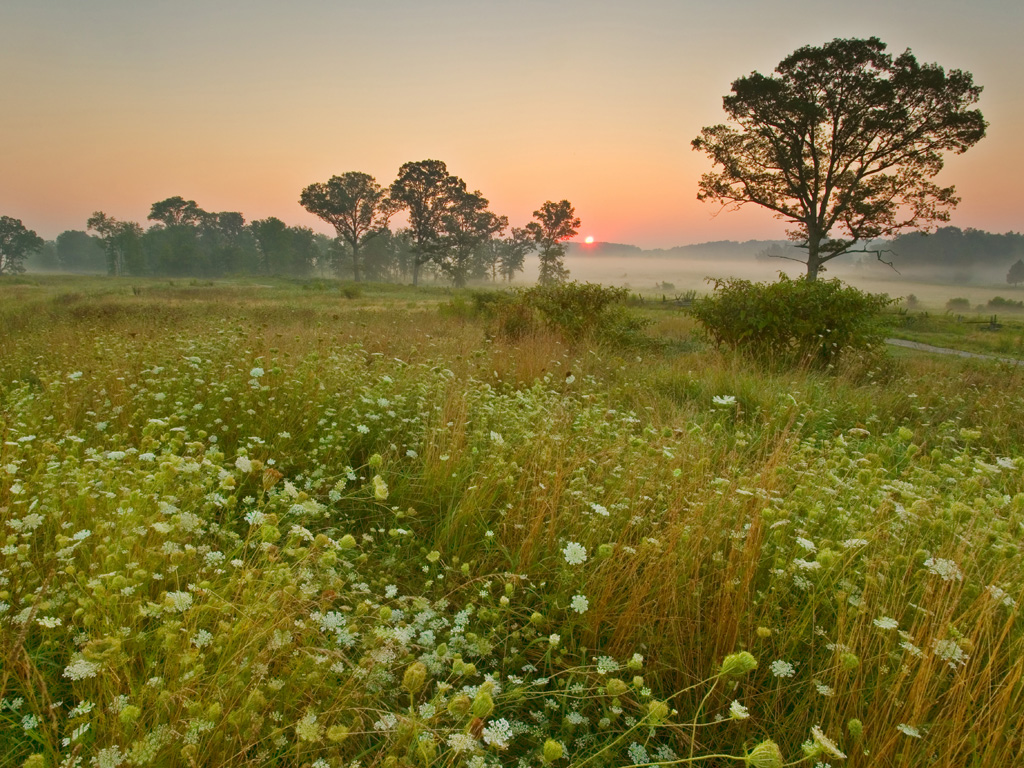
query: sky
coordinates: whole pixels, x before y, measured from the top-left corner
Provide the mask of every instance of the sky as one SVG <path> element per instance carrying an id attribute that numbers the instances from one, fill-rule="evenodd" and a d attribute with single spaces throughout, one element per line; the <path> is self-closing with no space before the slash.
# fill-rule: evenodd
<path id="1" fill-rule="evenodd" d="M 987 137 L 962 156 L 950 156 L 937 182 L 955 185 L 962 200 L 950 223 L 999 232 L 1024 229 L 1024 45 L 1024 4 L 1018 0 L 818 0 L 733 0 L 727 3 L 579 0 L 230 0 L 3 0 L 0 17 L 0 215 L 14 216 L 48 239 L 67 229 L 82 229 L 94 210 L 144 223 L 152 203 L 178 194 L 209 211 L 241 211 L 249 220 L 271 216 L 326 232 L 327 227 L 297 204 L 302 187 L 348 171 L 365 171 L 387 186 L 405 161 L 438 158 L 520 227 L 545 200 L 569 199 L 583 222 L 579 236 L 652 248 L 708 241 L 783 238 L 786 225 L 754 207 L 723 213 L 696 200 L 697 183 L 711 162 L 689 146 L 702 127 L 725 121 L 720 102 L 734 80 L 755 70 L 767 74 L 792 50 L 842 37 L 880 37 L 895 55 L 910 47 L 918 60 L 969 71 L 984 89 L 979 106 L 990 124 Z"/>

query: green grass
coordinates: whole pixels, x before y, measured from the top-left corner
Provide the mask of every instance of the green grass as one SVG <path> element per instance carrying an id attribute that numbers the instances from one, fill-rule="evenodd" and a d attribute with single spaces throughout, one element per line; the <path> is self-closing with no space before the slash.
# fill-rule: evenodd
<path id="1" fill-rule="evenodd" d="M 367 286 L 348 299 L 338 285 L 270 280 L 206 284 L 52 278 L 0 283 L 0 749 L 11 765 L 302 766 L 622 766 L 643 763 L 737 765 L 751 752 L 772 765 L 774 742 L 787 762 L 830 763 L 825 738 L 837 743 L 851 766 L 982 766 L 1018 764 L 1022 758 L 1022 528 L 1024 524 L 1023 373 L 977 360 L 855 357 L 828 371 L 763 371 L 695 342 L 690 319 L 671 308 L 647 308 L 660 344 L 633 349 L 569 341 L 546 329 L 511 343 L 472 312 L 452 312 L 450 290 Z M 745 650 L 758 665 L 733 676 L 722 660 Z"/>
<path id="2" fill-rule="evenodd" d="M 1024 359 L 1024 319 L 1020 315 L 1000 313 L 961 315 L 910 312 L 893 318 L 892 336 L 937 346 L 984 354 Z M 995 325 L 990 322 L 994 315 L 997 321 Z"/>

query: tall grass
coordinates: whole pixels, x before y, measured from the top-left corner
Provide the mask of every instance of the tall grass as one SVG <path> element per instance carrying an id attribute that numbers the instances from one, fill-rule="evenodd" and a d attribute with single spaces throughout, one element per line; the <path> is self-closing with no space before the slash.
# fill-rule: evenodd
<path id="1" fill-rule="evenodd" d="M 5 292 L 0 354 L 0 661 L 0 751 L 15 765 L 473 765 L 781 764 L 775 761 L 854 765 L 1010 766 L 1022 761 L 1022 437 L 1022 372 L 981 363 L 862 358 L 837 371 L 763 371 L 686 341 L 687 321 L 662 315 L 653 332 L 680 344 L 631 351 L 539 331 L 516 341 L 488 337 L 486 324 L 433 309 L 437 296 L 420 292 L 352 299 L 288 286 L 151 286 L 96 296 L 85 282 Z M 743 650 L 758 662 L 734 675 Z"/>

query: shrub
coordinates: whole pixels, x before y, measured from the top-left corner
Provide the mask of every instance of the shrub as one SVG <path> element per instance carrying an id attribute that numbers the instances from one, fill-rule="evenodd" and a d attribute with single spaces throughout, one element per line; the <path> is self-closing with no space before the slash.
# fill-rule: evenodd
<path id="1" fill-rule="evenodd" d="M 1012 311 L 1024 309 L 1024 301 L 1019 301 L 1003 298 L 1005 297 L 997 296 L 989 300 L 987 306 L 990 309 L 1008 310 Z"/>
<path id="2" fill-rule="evenodd" d="M 629 289 L 602 286 L 598 284 L 573 282 L 553 285 L 539 285 L 524 291 L 520 295 L 524 304 L 538 312 L 542 320 L 548 327 L 561 333 L 570 341 L 577 341 L 590 337 L 615 337 L 628 325 L 633 324 L 633 331 L 645 325 L 644 321 L 627 314 L 620 305 L 629 295 Z"/>
<path id="3" fill-rule="evenodd" d="M 970 302 L 967 298 L 959 297 L 952 298 L 947 302 L 946 307 L 948 311 L 966 311 L 970 309 Z"/>
<path id="4" fill-rule="evenodd" d="M 835 280 L 810 282 L 781 275 L 776 283 L 755 283 L 739 279 L 714 279 L 714 293 L 696 300 L 691 311 L 716 345 L 743 351 L 764 362 L 829 364 L 845 351 L 870 348 L 883 339 L 880 312 L 893 301 L 887 295 L 869 294 Z"/>
<path id="5" fill-rule="evenodd" d="M 606 287 L 596 284 L 573 283 L 540 285 L 513 293 L 498 291 L 479 291 L 472 294 L 472 304 L 459 296 L 440 306 L 442 316 L 463 318 L 482 317 L 492 322 L 492 332 L 501 339 L 518 340 L 544 327 L 559 333 L 571 344 L 587 339 L 619 345 L 637 346 L 653 342 L 642 332 L 652 321 L 629 311 L 624 303 L 629 297 L 629 289 Z"/>

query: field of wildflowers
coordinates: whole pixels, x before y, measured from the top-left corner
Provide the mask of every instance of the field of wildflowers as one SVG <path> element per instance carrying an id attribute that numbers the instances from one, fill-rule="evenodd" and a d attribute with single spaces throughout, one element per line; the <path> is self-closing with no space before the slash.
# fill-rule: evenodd
<path id="1" fill-rule="evenodd" d="M 1024 568 L 1024 370 L 965 360 L 856 359 L 832 371 L 758 371 L 736 357 L 689 343 L 687 318 L 662 311 L 649 331 L 664 346 L 607 347 L 544 330 L 513 341 L 494 336 L 484 321 L 439 310 L 440 292 L 365 288 L 358 298 L 285 284 L 139 285 L 54 279 L 0 284 L 0 761 L 10 766 L 294 766 L 303 768 L 701 765 L 1006 766 L 1024 763 Z"/>

